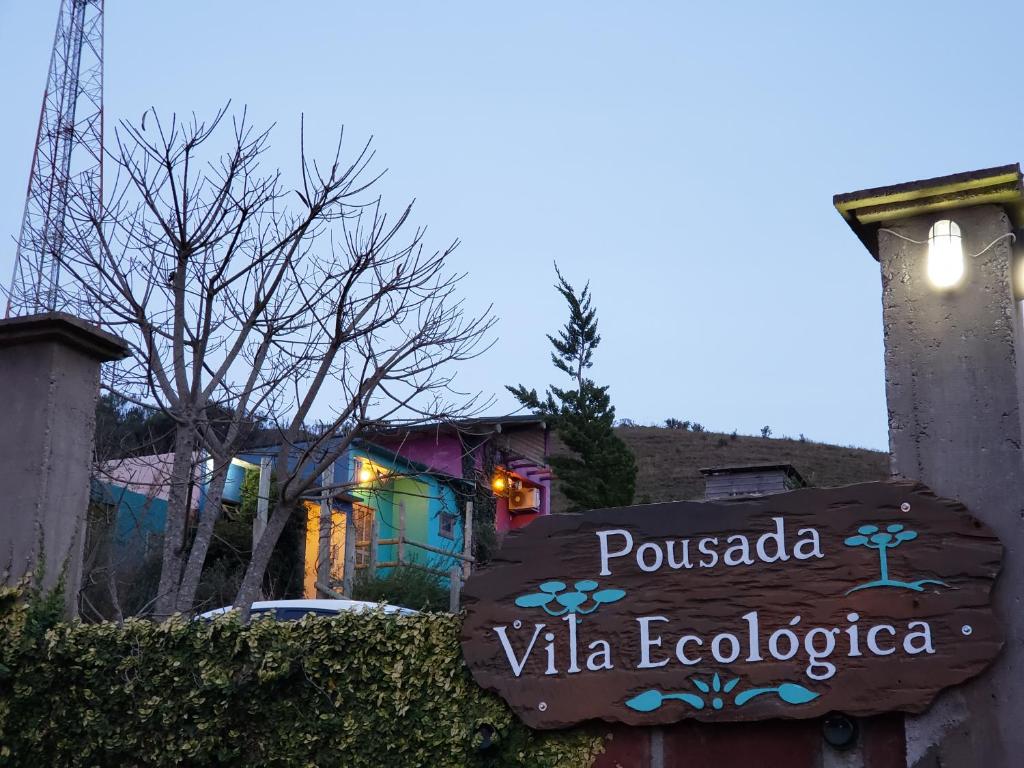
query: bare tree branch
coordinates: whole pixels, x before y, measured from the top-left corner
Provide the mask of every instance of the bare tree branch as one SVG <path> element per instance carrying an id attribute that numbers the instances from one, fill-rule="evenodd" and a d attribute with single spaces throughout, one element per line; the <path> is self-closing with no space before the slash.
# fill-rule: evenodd
<path id="1" fill-rule="evenodd" d="M 227 106 L 209 120 L 161 120 L 152 109 L 140 125 L 121 121 L 109 160 L 116 170 L 115 190 L 104 208 L 84 200 L 75 212 L 75 231 L 82 246 L 67 250 L 65 269 L 74 279 L 73 296 L 94 306 L 104 325 L 127 339 L 133 356 L 116 369 L 116 389 L 130 399 L 159 407 L 174 420 L 175 436 L 157 617 L 191 609 L 216 522 L 229 464 L 246 443 L 248 426 L 263 419 L 277 427 L 282 440 L 276 457 L 277 493 L 267 527 L 247 569 L 236 603 L 248 604 L 257 594 L 275 544 L 297 502 L 367 429 L 476 414 L 482 402 L 453 389 L 454 368 L 486 350 L 494 322 L 490 309 L 469 315 L 457 294 L 463 275 L 452 274 L 447 265 L 458 241 L 441 250 L 427 249 L 422 228 L 411 228 L 411 204 L 391 218 L 371 192 L 380 175 L 368 171 L 374 155 L 369 141 L 346 163 L 342 132 L 331 161 L 323 165 L 306 155 L 304 130 L 300 133 L 299 188 L 288 193 L 279 171 L 263 172 L 260 167 L 271 133 L 252 128 L 244 111 L 227 126 Z M 208 456 L 206 504 L 198 523 L 190 518 L 186 495 L 197 450 Z M 312 436 L 307 426 L 316 418 L 322 425 Z"/>

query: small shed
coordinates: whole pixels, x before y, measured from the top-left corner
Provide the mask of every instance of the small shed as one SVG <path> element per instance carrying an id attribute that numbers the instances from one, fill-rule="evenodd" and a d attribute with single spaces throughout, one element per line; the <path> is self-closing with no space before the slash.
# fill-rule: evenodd
<path id="1" fill-rule="evenodd" d="M 763 464 L 739 465 L 699 469 L 705 480 L 705 500 L 710 500 L 746 496 L 761 496 L 788 491 L 807 486 L 806 481 L 792 465 L 787 463 Z"/>

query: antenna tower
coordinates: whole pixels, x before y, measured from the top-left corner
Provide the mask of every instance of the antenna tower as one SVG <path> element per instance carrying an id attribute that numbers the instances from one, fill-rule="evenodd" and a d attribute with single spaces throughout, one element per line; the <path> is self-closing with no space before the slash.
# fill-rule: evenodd
<path id="1" fill-rule="evenodd" d="M 43 99 L 12 278 L 7 294 L 6 317 L 65 309 L 82 315 L 89 308 L 77 306 L 60 292 L 62 259 L 67 247 L 89 247 L 90 243 L 75 236 L 73 245 L 66 236 L 68 229 L 69 203 L 95 211 L 102 205 L 103 173 L 103 0 L 60 0 L 60 10 Z"/>

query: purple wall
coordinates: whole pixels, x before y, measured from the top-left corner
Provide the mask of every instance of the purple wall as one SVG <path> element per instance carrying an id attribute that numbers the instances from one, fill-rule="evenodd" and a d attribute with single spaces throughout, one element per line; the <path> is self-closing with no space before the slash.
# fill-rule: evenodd
<path id="1" fill-rule="evenodd" d="M 374 443 L 398 453 L 408 459 L 427 466 L 431 470 L 461 478 L 463 475 L 461 454 L 462 450 L 461 444 L 455 435 L 439 433 L 423 433 L 410 435 L 405 440 L 392 440 L 374 437 Z"/>
<path id="2" fill-rule="evenodd" d="M 463 478 L 462 444 L 457 435 L 450 432 L 432 431 L 420 431 L 395 439 L 376 437 L 372 441 L 381 447 L 398 453 L 406 458 L 426 466 L 433 471 Z M 550 470 L 537 474 L 524 468 L 512 470 L 543 488 L 539 513 L 510 515 L 506 499 L 498 497 L 495 518 L 495 527 L 498 534 L 522 527 L 539 515 L 550 515 Z M 481 457 L 478 449 L 474 464 L 477 469 L 481 466 Z M 549 469 L 531 465 L 531 469 Z"/>

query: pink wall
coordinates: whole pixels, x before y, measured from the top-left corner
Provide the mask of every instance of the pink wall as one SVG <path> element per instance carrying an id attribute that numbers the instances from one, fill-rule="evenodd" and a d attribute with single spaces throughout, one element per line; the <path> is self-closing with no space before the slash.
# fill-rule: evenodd
<path id="1" fill-rule="evenodd" d="M 456 436 L 436 433 L 422 433 L 411 436 L 404 440 L 392 440 L 374 437 L 373 443 L 396 452 L 406 458 L 424 465 L 432 470 L 456 477 L 463 477 L 462 460 L 462 446 Z"/>
<path id="2" fill-rule="evenodd" d="M 432 470 L 456 477 L 463 477 L 462 444 L 456 435 L 440 432 L 419 432 L 402 439 L 375 437 L 372 442 L 407 458 L 424 465 Z M 495 516 L 495 528 L 499 535 L 526 525 L 539 515 L 550 514 L 550 474 L 546 471 L 537 476 L 523 468 L 519 474 L 542 488 L 542 501 L 539 513 L 509 515 L 507 499 L 498 497 Z M 479 454 L 474 457 L 474 467 L 480 468 L 481 458 Z"/>
<path id="3" fill-rule="evenodd" d="M 165 453 L 118 459 L 103 463 L 99 469 L 96 479 L 118 485 L 147 498 L 167 500 L 170 486 L 170 477 L 175 453 Z M 194 483 L 191 506 L 194 512 L 199 505 L 202 468 L 200 458 L 197 453 L 195 458 Z"/>

